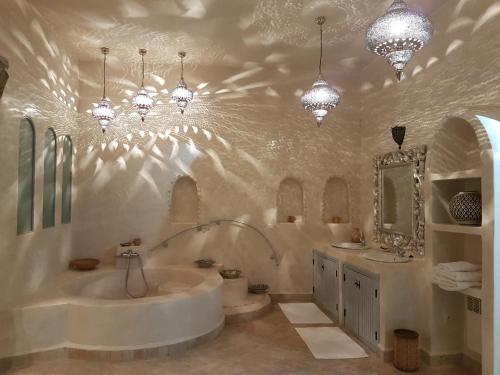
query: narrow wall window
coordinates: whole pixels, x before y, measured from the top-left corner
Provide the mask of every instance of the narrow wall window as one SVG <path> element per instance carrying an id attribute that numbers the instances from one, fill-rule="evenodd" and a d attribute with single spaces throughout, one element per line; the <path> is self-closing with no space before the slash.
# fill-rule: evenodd
<path id="1" fill-rule="evenodd" d="M 63 224 L 71 222 L 71 213 L 72 191 L 72 155 L 73 151 L 71 138 L 65 135 L 63 143 L 63 155 L 62 178 L 62 204 L 61 221 Z"/>
<path id="2" fill-rule="evenodd" d="M 55 224 L 55 205 L 56 183 L 56 137 L 53 129 L 49 129 L 45 132 L 44 149 L 44 175 L 43 198 L 43 228 L 53 227 Z"/>
<path id="3" fill-rule="evenodd" d="M 35 131 L 33 125 L 29 119 L 25 118 L 20 122 L 19 137 L 18 174 L 18 193 L 17 216 L 17 233 L 22 234 L 33 230 L 34 193 L 34 179 L 35 147 Z"/>

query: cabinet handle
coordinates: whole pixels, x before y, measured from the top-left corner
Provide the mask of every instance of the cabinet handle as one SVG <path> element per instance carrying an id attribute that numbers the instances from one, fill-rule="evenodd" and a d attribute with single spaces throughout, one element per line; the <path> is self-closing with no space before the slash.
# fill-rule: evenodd
<path id="1" fill-rule="evenodd" d="M 321 266 L 322 270 L 324 270 L 324 265 Z"/>
<path id="2" fill-rule="evenodd" d="M 360 281 L 356 281 L 354 284 L 359 290 L 360 287 Z"/>

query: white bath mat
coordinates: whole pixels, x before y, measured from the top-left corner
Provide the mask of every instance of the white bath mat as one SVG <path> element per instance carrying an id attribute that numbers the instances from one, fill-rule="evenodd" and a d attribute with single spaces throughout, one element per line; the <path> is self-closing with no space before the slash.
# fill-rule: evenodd
<path id="1" fill-rule="evenodd" d="M 341 359 L 364 358 L 368 356 L 364 349 L 354 341 L 338 327 L 312 327 L 308 328 L 295 328 L 313 355 L 317 359 Z"/>
<path id="2" fill-rule="evenodd" d="M 334 323 L 313 303 L 280 303 L 279 305 L 281 309 L 289 321 L 293 324 L 327 324 Z"/>

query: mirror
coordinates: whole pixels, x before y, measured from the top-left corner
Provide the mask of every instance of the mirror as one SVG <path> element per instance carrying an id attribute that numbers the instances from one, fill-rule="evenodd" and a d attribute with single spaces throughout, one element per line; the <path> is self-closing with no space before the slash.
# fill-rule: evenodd
<path id="1" fill-rule="evenodd" d="M 405 151 L 397 151 L 375 157 L 375 240 L 390 247 L 398 248 L 410 255 L 424 255 L 424 216 L 423 183 L 425 169 L 426 147 L 421 146 Z"/>
<path id="2" fill-rule="evenodd" d="M 382 184 L 381 191 L 382 209 L 381 213 L 382 217 L 382 225 L 384 230 L 404 234 L 410 236 L 412 229 L 412 204 L 413 182 L 412 169 L 410 164 L 403 164 L 399 166 L 384 168 L 381 171 Z"/>

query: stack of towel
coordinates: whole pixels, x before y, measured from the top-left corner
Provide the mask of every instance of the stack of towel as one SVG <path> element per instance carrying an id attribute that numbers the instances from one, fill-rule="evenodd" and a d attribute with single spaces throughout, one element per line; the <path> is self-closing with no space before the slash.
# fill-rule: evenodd
<path id="1" fill-rule="evenodd" d="M 480 288 L 482 284 L 482 275 L 481 266 L 463 261 L 447 263 L 441 263 L 434 267 L 433 283 L 438 285 L 442 289 L 450 291 L 456 291 L 465 290 L 469 288 L 476 287 Z"/>

